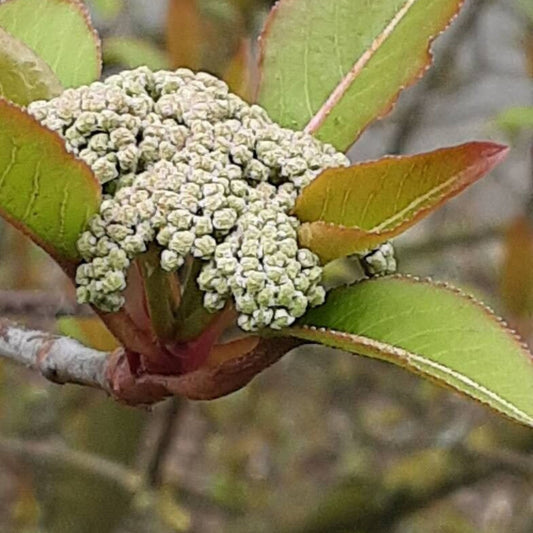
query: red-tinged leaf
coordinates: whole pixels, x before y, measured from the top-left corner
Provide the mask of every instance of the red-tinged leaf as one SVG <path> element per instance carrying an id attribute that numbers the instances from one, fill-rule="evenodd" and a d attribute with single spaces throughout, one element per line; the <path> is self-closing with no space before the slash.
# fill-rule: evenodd
<path id="1" fill-rule="evenodd" d="M 506 156 L 508 149 L 501 145 L 485 142 L 474 142 L 458 146 L 412 156 L 387 157 L 377 161 L 358 164 L 349 167 L 326 170 L 303 190 L 296 203 L 294 213 L 303 223 L 299 230 L 300 243 L 317 253 L 324 262 L 369 249 L 401 233 L 487 173 Z"/>
<path id="2" fill-rule="evenodd" d="M 239 11 L 230 2 L 210 3 L 202 2 L 198 0 L 170 0 L 166 27 L 167 45 L 172 68 L 185 67 L 195 70 L 203 70 L 222 77 L 229 62 L 238 48 L 244 32 L 244 21 Z"/>
<path id="3" fill-rule="evenodd" d="M 202 45 L 204 28 L 199 11 L 197 0 L 170 0 L 168 7 L 166 31 L 166 42 L 172 68 L 187 67 L 195 70 L 200 68 L 202 60 Z"/>
<path id="4" fill-rule="evenodd" d="M 527 217 L 520 216 L 509 227 L 505 237 L 504 259 L 502 267 L 500 288 L 502 300 L 514 323 L 523 335 L 528 336 L 532 333 L 533 325 L 533 226 Z"/>
<path id="5" fill-rule="evenodd" d="M 214 368 L 232 359 L 238 358 L 251 352 L 255 349 L 260 341 L 260 337 L 248 336 L 231 341 L 227 343 L 217 344 L 213 347 L 205 364 L 207 367 Z"/>
<path id="6" fill-rule="evenodd" d="M 0 99 L 0 215 L 28 235 L 64 267 L 78 260 L 76 242 L 88 220 L 98 209 L 101 198 L 100 184 L 88 166 L 67 152 L 63 141 L 58 135 L 41 125 L 32 117 L 16 106 Z"/>
<path id="7" fill-rule="evenodd" d="M 227 395 L 247 385 L 254 377 L 302 342 L 294 338 L 261 338 L 258 343 L 252 342 L 248 343 L 248 347 L 253 349 L 248 353 L 237 357 L 222 358 L 221 362 L 211 361 L 197 369 L 182 375 L 165 375 L 133 372 L 127 358 L 127 354 L 117 351 L 112 354 L 107 367 L 107 378 L 112 395 L 119 401 L 133 405 L 154 403 L 172 395 L 177 395 L 196 400 L 209 400 Z M 244 349 L 244 340 L 240 347 Z"/>
<path id="8" fill-rule="evenodd" d="M 27 45 L 48 64 L 64 87 L 75 87 L 92 82 L 101 76 L 101 43 L 91 22 L 88 10 L 80 0 L 6 0 L 0 3 L 0 27 Z"/>
<path id="9" fill-rule="evenodd" d="M 254 94 L 257 81 L 257 74 L 253 60 L 253 56 L 250 39 L 244 37 L 236 53 L 232 59 L 223 77 L 232 92 L 236 94 L 248 102 L 251 102 Z"/>
<path id="10" fill-rule="evenodd" d="M 324 305 L 310 310 L 295 327 L 289 328 L 281 333 L 394 363 L 444 386 L 449 387 L 482 403 L 518 422 L 533 427 L 533 359 L 527 349 L 507 326 L 487 308 L 470 296 L 451 286 L 397 276 L 391 276 L 364 281 L 350 287 L 343 287 L 330 292 Z"/>
<path id="11" fill-rule="evenodd" d="M 260 69 L 262 78 L 258 100 L 274 120 L 286 127 L 297 130 L 303 129 L 344 152 L 372 121 L 385 115 L 391 110 L 400 92 L 420 78 L 431 63 L 430 44 L 448 26 L 463 4 L 463 0 L 338 0 L 321 2 L 314 0 L 280 0 L 273 9 L 262 33 Z"/>

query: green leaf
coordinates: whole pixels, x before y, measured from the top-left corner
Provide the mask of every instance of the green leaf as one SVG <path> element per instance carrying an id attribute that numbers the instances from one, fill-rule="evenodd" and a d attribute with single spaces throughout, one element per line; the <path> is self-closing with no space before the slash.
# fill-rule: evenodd
<path id="1" fill-rule="evenodd" d="M 193 260 L 191 263 L 183 267 L 187 270 L 185 278 L 182 284 L 183 288 L 182 299 L 176 313 L 176 328 L 174 332 L 174 338 L 179 342 L 185 342 L 193 340 L 197 338 L 207 329 L 208 325 L 215 322 L 216 318 L 220 316 L 221 312 L 215 313 L 208 312 L 203 305 L 203 294 L 198 287 L 196 280 L 203 264 L 198 260 Z"/>
<path id="2" fill-rule="evenodd" d="M 533 358 L 526 348 L 518 339 L 489 309 L 457 289 L 441 284 L 394 276 L 369 280 L 350 287 L 341 288 L 330 292 L 324 305 L 313 309 L 302 318 L 297 326 L 287 329 L 283 333 L 363 355 L 391 362 L 473 398 L 520 423 L 533 427 Z"/>
<path id="3" fill-rule="evenodd" d="M 372 248 L 404 231 L 487 173 L 507 155 L 508 147 L 488 142 L 473 142 L 458 146 L 412 156 L 388 157 L 375 161 L 358 164 L 352 166 L 326 170 L 308 186 L 303 191 L 297 200 L 294 211 L 296 216 L 304 223 L 299 229 L 300 243 L 318 254 L 324 262 Z"/>
<path id="4" fill-rule="evenodd" d="M 83 3 L 76 0 L 6 0 L 0 4 L 0 27 L 27 45 L 51 67 L 64 87 L 74 87 L 90 83 L 99 78 L 101 71 L 100 41 L 91 23 L 88 12 Z"/>
<path id="5" fill-rule="evenodd" d="M 259 93 L 259 102 L 269 113 L 272 118 L 283 126 L 297 130 L 303 129 L 344 152 L 370 123 L 390 111 L 400 91 L 421 77 L 431 62 L 429 47 L 433 39 L 448 26 L 461 7 L 463 0 L 341 0 L 322 2 L 311 0 L 280 0 L 271 12 L 261 38 L 261 61 L 262 81 Z"/>
<path id="6" fill-rule="evenodd" d="M 495 121 L 496 125 L 503 130 L 507 131 L 509 134 L 513 135 L 523 129 L 527 129 L 529 130 L 533 129 L 533 106 L 526 107 L 513 107 L 505 110 L 496 116 Z"/>
<path id="7" fill-rule="evenodd" d="M 104 62 L 106 65 L 113 64 L 117 64 L 123 67 L 131 69 L 141 66 L 146 66 L 155 71 L 169 68 L 169 62 L 167 57 L 164 52 L 150 42 L 141 39 L 120 37 L 115 37 L 104 40 L 103 50 Z"/>
<path id="8" fill-rule="evenodd" d="M 138 257 L 136 262 L 143 277 L 146 304 L 151 324 L 159 340 L 170 341 L 174 340 L 174 334 L 177 327 L 176 313 L 180 305 L 181 296 L 179 279 L 176 273 L 165 272 L 160 266 L 160 249 L 153 244 L 146 252 Z"/>
<path id="9" fill-rule="evenodd" d="M 78 259 L 76 243 L 88 220 L 98 209 L 101 195 L 99 183 L 87 165 L 68 153 L 62 140 L 58 135 L 41 125 L 29 115 L 16 106 L 0 99 L 0 214 L 15 226 L 23 231 L 55 258 L 68 262 Z"/>
<path id="10" fill-rule="evenodd" d="M 62 91 L 61 84 L 48 65 L 27 46 L 0 28 L 0 96 L 20 105 L 26 106 L 32 101 L 40 99 L 48 99 L 57 95 Z"/>

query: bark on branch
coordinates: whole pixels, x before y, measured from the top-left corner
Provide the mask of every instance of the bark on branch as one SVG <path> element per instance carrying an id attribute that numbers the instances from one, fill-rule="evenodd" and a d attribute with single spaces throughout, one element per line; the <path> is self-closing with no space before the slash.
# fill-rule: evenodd
<path id="1" fill-rule="evenodd" d="M 263 338 L 247 353 L 238 357 L 230 358 L 212 366 L 207 364 L 194 371 L 182 374 L 160 374 L 148 372 L 142 362 L 143 355 L 129 352 L 121 348 L 111 353 L 91 349 L 71 338 L 54 335 L 22 326 L 8 319 L 0 318 L 0 356 L 38 371 L 45 378 L 58 384 L 71 383 L 102 389 L 119 401 L 132 405 L 156 403 L 170 396 L 184 396 L 191 399 L 204 400 L 217 398 L 242 388 L 256 375 L 272 364 L 297 345 L 302 344 L 301 340 L 282 338 Z"/>
<path id="2" fill-rule="evenodd" d="M 98 388 L 109 391 L 106 375 L 107 362 L 110 354 L 85 347 L 77 341 L 71 338 L 54 335 L 37 330 L 26 328 L 8 319 L 2 318 L 0 322 L 0 356 L 9 359 L 39 372 L 45 378 L 56 383 L 73 383 Z"/>

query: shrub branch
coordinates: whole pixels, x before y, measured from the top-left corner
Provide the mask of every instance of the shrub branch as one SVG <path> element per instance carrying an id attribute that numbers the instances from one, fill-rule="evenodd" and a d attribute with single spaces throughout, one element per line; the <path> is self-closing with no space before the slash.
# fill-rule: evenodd
<path id="1" fill-rule="evenodd" d="M 84 385 L 109 391 L 106 375 L 106 371 L 110 354 L 86 347 L 77 341 L 68 337 L 59 336 L 22 326 L 8 319 L 2 318 L 0 322 L 0 356 L 38 371 L 44 377 L 50 381 L 61 384 L 70 383 Z"/>

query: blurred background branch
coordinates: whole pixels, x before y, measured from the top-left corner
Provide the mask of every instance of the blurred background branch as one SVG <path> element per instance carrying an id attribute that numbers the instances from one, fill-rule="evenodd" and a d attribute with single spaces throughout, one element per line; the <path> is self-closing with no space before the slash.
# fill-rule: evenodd
<path id="1" fill-rule="evenodd" d="M 0 530 L 10 533 L 166 533 L 174 532 L 367 531 L 469 533 L 530 533 L 533 529 L 531 491 L 533 438 L 531 433 L 386 364 L 352 357 L 321 348 L 305 347 L 295 350 L 241 391 L 216 402 L 199 403 L 171 400 L 147 412 L 117 405 L 98 391 L 46 383 L 36 375 L 10 363 L 0 365 Z M 372 159 L 386 152 L 414 153 L 485 137 L 512 144 L 511 157 L 498 172 L 397 241 L 401 271 L 451 281 L 472 292 L 479 292 L 529 340 L 533 329 L 533 239 L 533 230 L 519 219 L 530 211 L 531 163 L 529 155 L 533 125 L 524 113 L 510 123 L 496 119 L 508 108 L 530 109 L 533 55 L 530 2 L 519 0 L 470 0 L 449 33 L 436 40 L 434 65 L 423 82 L 402 96 L 393 115 L 368 129 L 350 153 L 353 160 Z M 93 0 L 88 2 L 104 40 L 105 74 L 146 63 L 155 68 L 183 65 L 222 74 L 244 98 L 251 98 L 258 78 L 253 65 L 257 34 L 272 2 L 265 0 L 177 0 L 153 2 L 142 0 Z M 0 227 L 0 312 L 37 328 L 71 335 L 100 353 L 99 362 L 116 347 L 97 317 L 62 295 L 71 290 L 60 273 L 43 254 L 6 226 Z M 39 335 L 27 341 L 37 350 L 51 339 Z M 20 362 L 35 365 L 34 350 Z M 27 330 L 11 324 L 25 339 Z"/>

